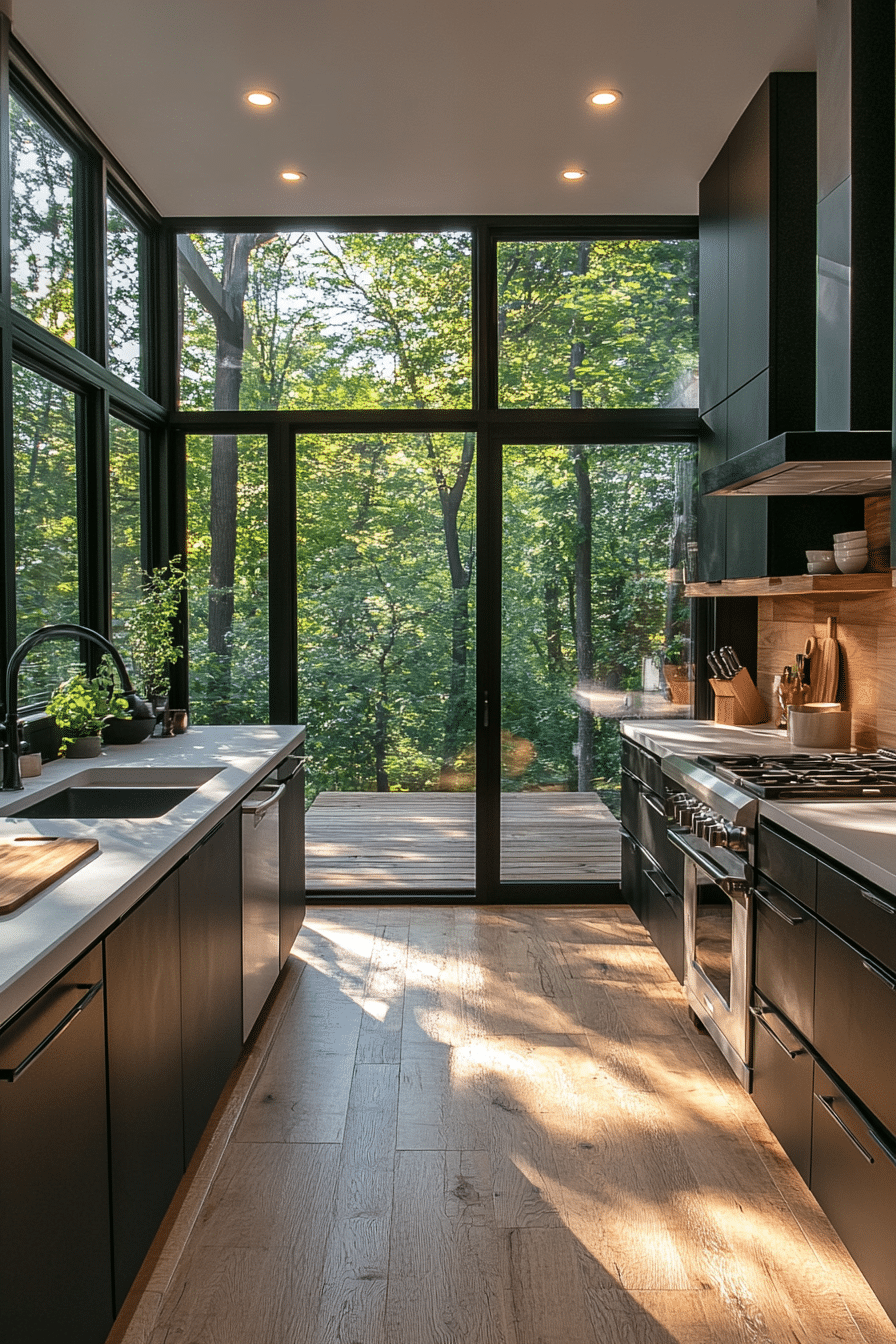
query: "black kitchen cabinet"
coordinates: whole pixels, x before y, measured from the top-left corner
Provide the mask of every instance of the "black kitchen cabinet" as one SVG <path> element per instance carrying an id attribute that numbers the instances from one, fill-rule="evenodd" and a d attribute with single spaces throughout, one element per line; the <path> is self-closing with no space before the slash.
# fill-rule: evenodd
<path id="1" fill-rule="evenodd" d="M 683 854 L 668 841 L 664 783 L 659 759 L 627 739 L 622 741 L 621 817 L 622 825 L 622 895 L 648 930 L 654 943 L 680 982 L 684 973 Z"/>
<path id="2" fill-rule="evenodd" d="M 181 976 L 179 880 L 175 871 L 152 892 L 105 938 L 105 954 L 114 1284 L 116 1309 L 120 1309 L 184 1171 L 183 1101 L 181 1053 Z"/>
<path id="3" fill-rule="evenodd" d="M 701 316 L 700 358 L 702 426 L 699 447 L 699 470 L 707 470 L 787 430 L 815 428 L 816 216 L 816 138 L 814 73 L 772 73 L 744 112 L 702 182 L 700 190 Z M 827 546 L 834 531 L 860 527 L 861 500 L 801 498 L 796 511 L 790 497 L 700 499 L 700 578 L 705 581 L 803 572 L 806 548 Z"/>
<path id="4" fill-rule="evenodd" d="M 238 808 L 207 836 L 179 868 L 184 1152 L 184 1161 L 187 1165 L 242 1048 L 242 917 L 240 817 Z"/>
<path id="5" fill-rule="evenodd" d="M 0 1167 L 0 1336 L 13 1344 L 48 1344 L 48 1340 L 77 1344 L 96 1344 L 105 1339 L 114 1318 L 110 1260 L 108 1151 L 102 952 L 97 947 L 85 955 L 0 1033 L 0 1070 L 13 1071 L 32 1055 L 34 1060 L 12 1081 L 0 1080 L 0 1147 L 6 1159 Z M 72 1013 L 71 1023 L 56 1036 L 52 1032 Z"/>
<path id="6" fill-rule="evenodd" d="M 280 966 L 284 966 L 303 921 L 306 907 L 304 764 L 289 756 L 277 774 L 285 784 L 285 791 L 280 803 Z"/>
<path id="7" fill-rule="evenodd" d="M 816 1063 L 815 1070 L 811 1189 L 891 1319 L 896 1320 L 896 1151 L 891 1137 L 881 1133 L 841 1084 Z"/>
<path id="8" fill-rule="evenodd" d="M 754 958 L 754 982 L 757 989 L 802 1033 L 809 1038 L 813 1037 L 816 937 L 816 921 L 811 912 L 790 898 L 783 890 L 761 876 L 754 887 L 755 929 Z"/>
<path id="9" fill-rule="evenodd" d="M 810 1183 L 814 1063 L 811 1053 L 790 1022 L 763 996 L 756 993 L 750 1009 L 753 1019 L 753 1053 L 752 1098 L 806 1184 Z"/>
<path id="10" fill-rule="evenodd" d="M 814 1043 L 819 1054 L 888 1130 L 896 1134 L 896 1089 L 894 1085 L 894 1042 L 896 1038 L 896 973 L 823 926 L 819 926 L 817 948 L 817 984 Z"/>

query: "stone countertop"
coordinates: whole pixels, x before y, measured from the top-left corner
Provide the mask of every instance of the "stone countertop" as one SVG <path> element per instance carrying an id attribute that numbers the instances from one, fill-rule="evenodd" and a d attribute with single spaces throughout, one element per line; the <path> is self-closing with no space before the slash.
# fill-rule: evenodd
<path id="1" fill-rule="evenodd" d="M 0 1024 L 6 1021 L 109 929 L 192 850 L 284 757 L 305 741 L 304 727 L 261 725 L 224 727 L 190 727 L 185 734 L 170 738 L 152 738 L 136 746 L 106 747 L 98 759 L 47 762 L 40 777 L 25 780 L 23 792 L 0 793 L 0 836 L 39 835 L 99 839 L 100 851 L 14 911 L 0 917 Z M 216 771 L 186 799 L 160 817 L 123 820 L 14 819 L 16 810 L 82 779 L 94 779 L 97 771 L 121 769 L 146 771 L 146 783 L 176 783 L 175 777 L 163 778 L 162 770 Z"/>
<path id="2" fill-rule="evenodd" d="M 896 895 L 896 800 L 876 802 L 857 800 L 817 802 L 791 802 L 759 800 L 760 816 L 891 895 Z M 621 726 L 623 735 L 660 757 L 676 754 L 689 757 L 708 752 L 756 752 L 785 755 L 794 751 L 785 734 L 769 724 L 751 728 L 728 727 L 709 721 L 624 721 Z"/>

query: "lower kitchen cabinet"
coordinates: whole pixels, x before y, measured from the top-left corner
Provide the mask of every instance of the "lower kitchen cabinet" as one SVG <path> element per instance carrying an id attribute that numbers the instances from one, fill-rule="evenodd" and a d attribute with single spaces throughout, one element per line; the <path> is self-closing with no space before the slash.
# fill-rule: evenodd
<path id="1" fill-rule="evenodd" d="M 116 1310 L 121 1307 L 184 1171 L 184 1154 L 181 1043 L 181 976 L 179 879 L 176 871 L 151 892 L 105 939 L 105 952 L 114 1290 Z"/>
<path id="2" fill-rule="evenodd" d="M 643 912 L 642 919 L 655 945 L 680 983 L 684 981 L 684 903 L 683 898 L 659 867 L 644 856 L 642 870 Z"/>
<path id="3" fill-rule="evenodd" d="M 621 899 L 630 906 L 637 917 L 643 924 L 645 920 L 644 904 L 642 896 L 642 860 L 640 848 L 631 836 L 623 829 L 620 836 L 621 846 Z"/>
<path id="4" fill-rule="evenodd" d="M 195 848 L 178 870 L 180 886 L 180 924 L 184 1161 L 187 1165 L 224 1086 L 242 1050 L 242 917 L 240 812 L 237 808 Z"/>
<path id="5" fill-rule="evenodd" d="M 0 1337 L 12 1344 L 47 1344 L 50 1340 L 72 1344 L 101 1344 L 112 1325 L 113 1311 L 110 1258 L 108 1151 L 102 951 L 96 947 L 82 958 L 0 1033 L 0 1150 L 5 1158 L 0 1167 Z M 55 1035 L 54 1031 L 72 1014 L 70 1024 Z"/>
<path id="6" fill-rule="evenodd" d="M 810 1182 L 812 1144 L 813 1077 L 814 1065 L 812 1055 L 784 1016 L 757 994 L 751 1008 L 754 1023 L 752 1095 L 753 1100 L 806 1184 Z"/>
<path id="7" fill-rule="evenodd" d="M 305 849 L 305 805 L 304 764 L 295 762 L 295 757 L 288 757 L 278 774 L 285 784 L 285 790 L 280 805 L 280 966 L 284 965 L 304 919 L 306 906 Z"/>
<path id="8" fill-rule="evenodd" d="M 896 1321 L 896 1153 L 889 1142 L 884 1142 L 854 1102 L 817 1064 L 815 1072 L 811 1189 L 892 1320 Z"/>

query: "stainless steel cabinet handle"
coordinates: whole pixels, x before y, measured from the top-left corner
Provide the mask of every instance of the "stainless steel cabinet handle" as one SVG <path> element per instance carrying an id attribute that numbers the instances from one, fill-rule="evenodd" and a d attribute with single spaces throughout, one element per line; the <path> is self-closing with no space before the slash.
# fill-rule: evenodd
<path id="1" fill-rule="evenodd" d="M 766 907 L 779 918 L 789 926 L 794 927 L 806 921 L 804 916 L 792 917 L 782 910 L 769 896 L 766 892 L 759 888 L 753 888 L 753 895 Z"/>
<path id="2" fill-rule="evenodd" d="M 0 1068 L 0 1081 L 15 1082 L 66 1029 L 74 1020 L 90 1003 L 103 988 L 104 983 L 102 979 L 91 986 L 77 985 L 72 988 L 84 989 L 88 991 L 28 1055 L 21 1063 L 11 1068 Z"/>
<path id="3" fill-rule="evenodd" d="M 870 1164 L 874 1164 L 874 1158 L 863 1146 L 832 1107 L 836 1097 L 823 1097 L 816 1093 L 815 1098 L 843 1131 L 866 1161 Z"/>
<path id="4" fill-rule="evenodd" d="M 858 887 L 857 890 L 860 896 L 878 908 L 891 915 L 896 915 L 896 907 L 890 903 L 865 889 Z"/>
<path id="5" fill-rule="evenodd" d="M 801 1047 L 795 1050 L 791 1050 L 772 1029 L 765 1019 L 765 1014 L 769 1011 L 763 1008 L 759 1009 L 751 1006 L 750 1013 L 789 1058 L 794 1059 L 807 1053 L 805 1048 Z"/>
<path id="6" fill-rule="evenodd" d="M 863 959 L 862 964 L 863 968 L 877 976 L 881 980 L 892 990 L 896 992 L 896 978 L 895 978 L 873 963 Z"/>
<path id="7" fill-rule="evenodd" d="M 255 802 L 250 798 L 243 801 L 241 809 L 244 814 L 254 815 L 257 820 L 283 796 L 286 787 L 285 783 L 281 783 L 268 797 L 261 801 Z"/>
<path id="8" fill-rule="evenodd" d="M 671 908 L 676 909 L 677 903 L 673 895 L 663 883 L 657 880 L 655 874 L 648 871 L 645 875 L 647 879 L 656 889 Z"/>
<path id="9" fill-rule="evenodd" d="M 665 808 L 653 800 L 649 794 L 642 792 L 642 797 L 647 806 L 662 817 L 664 821 L 667 819 Z"/>

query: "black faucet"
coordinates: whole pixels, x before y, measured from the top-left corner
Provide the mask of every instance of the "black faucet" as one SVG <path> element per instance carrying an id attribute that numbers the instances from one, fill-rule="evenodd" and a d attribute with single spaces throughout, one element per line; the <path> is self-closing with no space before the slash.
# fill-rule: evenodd
<path id="1" fill-rule="evenodd" d="M 23 788 L 19 766 L 20 744 L 18 726 L 18 674 L 25 657 L 37 645 L 50 639 L 70 638 L 92 642 L 110 656 L 120 677 L 124 697 L 135 718 L 154 716 L 152 708 L 137 695 L 120 654 L 110 641 L 94 630 L 75 624 L 56 624 L 42 627 L 24 639 L 13 652 L 6 670 L 6 694 L 2 744 L 3 750 L 2 790 L 19 790 Z"/>

